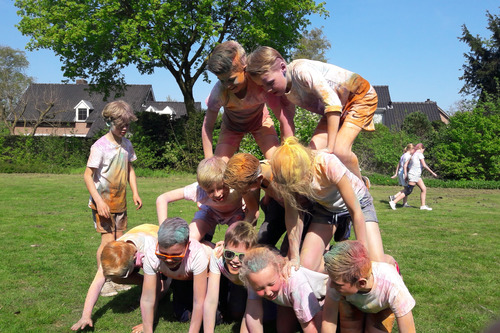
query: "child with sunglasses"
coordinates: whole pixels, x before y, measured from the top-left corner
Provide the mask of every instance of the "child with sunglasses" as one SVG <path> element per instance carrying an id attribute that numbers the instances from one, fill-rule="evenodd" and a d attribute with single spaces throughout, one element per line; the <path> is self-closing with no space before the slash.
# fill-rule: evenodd
<path id="1" fill-rule="evenodd" d="M 255 225 L 258 217 L 259 210 L 258 193 L 250 192 L 243 195 L 233 189 L 230 189 L 224 182 L 223 177 L 226 167 L 226 163 L 221 157 L 213 156 L 211 158 L 205 159 L 200 162 L 197 169 L 197 182 L 162 194 L 158 197 L 156 201 L 158 220 L 160 224 L 168 217 L 168 203 L 184 199 L 198 203 L 199 208 L 189 226 L 191 239 L 211 241 L 216 226 L 220 224 L 229 226 L 238 221 L 246 221 Z"/>
<path id="2" fill-rule="evenodd" d="M 101 290 L 107 278 L 116 283 L 125 283 L 129 284 L 142 285 L 144 276 L 138 273 L 142 267 L 146 279 L 150 276 L 156 277 L 160 262 L 155 254 L 155 247 L 157 243 L 157 239 L 158 225 L 144 224 L 131 229 L 124 235 L 117 240 L 109 243 L 103 248 L 101 256 L 101 264 L 88 291 L 82 315 L 78 322 L 71 327 L 72 330 L 76 330 L 83 329 L 87 326 L 93 327 L 93 322 L 91 318 L 93 308 L 99 296 Z"/>
<path id="3" fill-rule="evenodd" d="M 245 310 L 244 308 L 247 296 L 246 290 L 239 278 L 238 274 L 246 251 L 255 246 L 257 237 L 255 228 L 250 224 L 246 222 L 240 221 L 228 228 L 225 234 L 224 242 L 223 246 L 216 247 L 212 253 L 210 259 L 207 294 L 205 299 L 203 320 L 204 326 L 204 332 L 214 332 L 217 308 L 219 301 L 219 295 L 221 279 L 221 274 L 225 276 L 230 282 L 228 287 L 227 302 L 231 317 L 234 319 L 241 319 Z"/>
<path id="4" fill-rule="evenodd" d="M 276 322 L 279 326 L 279 331 L 287 332 L 296 331 L 296 321 L 289 319 L 296 316 L 304 333 L 319 332 L 321 328 L 322 310 L 323 301 L 326 294 L 326 287 L 328 275 L 306 269 L 302 266 L 297 270 L 290 270 L 288 277 L 282 273 L 289 270 L 284 268 L 287 263 L 287 259 L 281 256 L 277 252 L 265 247 L 254 247 L 245 254 L 240 272 L 240 278 L 248 289 L 248 296 L 245 315 L 245 323 L 249 332 L 262 332 L 262 319 L 264 313 L 260 297 L 278 304 L 277 318 Z"/>
<path id="5" fill-rule="evenodd" d="M 158 269 L 163 275 L 174 280 L 179 280 L 184 281 L 189 280 L 193 281 L 192 291 L 193 297 L 192 312 L 189 332 L 194 332 L 198 333 L 201 327 L 203 312 L 203 306 L 205 298 L 207 286 L 207 269 L 209 261 L 208 255 L 210 250 L 196 240 L 189 238 L 189 227 L 186 221 L 181 218 L 178 217 L 165 220 L 160 226 L 158 232 L 158 243 L 155 252 L 156 256 L 161 262 Z M 133 329 L 138 332 L 152 332 L 156 299 L 157 279 L 145 275 L 143 286 L 143 291 L 141 299 L 141 310 L 143 323 Z M 180 290 L 174 290 L 174 303 L 176 296 L 176 292 L 184 293 L 188 291 Z M 171 281 L 173 286 L 175 281 Z"/>

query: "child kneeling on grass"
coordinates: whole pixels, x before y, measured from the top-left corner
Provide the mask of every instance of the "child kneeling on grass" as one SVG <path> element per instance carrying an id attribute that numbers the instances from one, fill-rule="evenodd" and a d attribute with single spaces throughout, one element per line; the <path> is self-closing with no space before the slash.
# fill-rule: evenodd
<path id="1" fill-rule="evenodd" d="M 239 273 L 245 253 L 257 243 L 257 233 L 254 227 L 250 223 L 239 221 L 228 228 L 225 234 L 224 244 L 215 248 L 210 258 L 207 293 L 204 305 L 204 315 L 203 320 L 204 328 L 204 332 L 214 332 L 216 317 L 217 306 L 219 302 L 219 295 L 221 278 L 221 274 L 225 276 L 230 282 L 227 295 L 228 313 L 232 319 L 237 320 L 242 319 L 245 309 L 245 304 L 247 297 L 247 292 L 242 282 L 239 277 Z M 242 325 L 245 325 L 243 320 Z"/>
<path id="2" fill-rule="evenodd" d="M 391 332 L 395 316 L 400 333 L 416 332 L 412 312 L 415 302 L 394 266 L 387 263 L 370 261 L 366 248 L 358 241 L 348 241 L 338 242 L 324 255 L 325 267 L 330 278 L 328 291 L 323 310 L 323 319 L 321 332 L 335 332 L 338 324 L 338 314 L 340 310 L 340 321 L 341 331 L 358 332 Z"/>
<path id="3" fill-rule="evenodd" d="M 243 195 L 233 189 L 231 189 L 224 183 L 223 178 L 226 167 L 226 163 L 221 157 L 215 156 L 200 161 L 197 170 L 197 182 L 183 187 L 166 192 L 159 196 L 156 201 L 158 220 L 160 224 L 168 217 L 168 203 L 183 199 L 193 201 L 197 203 L 199 208 L 189 226 L 190 232 L 190 238 L 200 241 L 205 240 L 210 241 L 217 225 L 221 224 L 225 224 L 229 226 L 238 221 L 244 220 L 253 224 L 257 222 L 259 211 L 258 193 L 254 192 L 249 192 Z"/>
<path id="4" fill-rule="evenodd" d="M 246 326 L 249 332 L 262 332 L 263 310 L 262 303 L 259 297 L 262 297 L 279 305 L 277 313 L 277 323 L 281 332 L 294 331 L 296 322 L 292 318 L 294 313 L 300 324 L 304 333 L 319 332 L 321 328 L 322 308 L 323 302 L 326 292 L 327 275 L 301 267 L 297 270 L 291 269 L 289 276 L 284 276 L 284 271 L 288 272 L 288 268 L 283 269 L 287 263 L 287 259 L 281 256 L 276 252 L 266 247 L 256 247 L 246 252 L 240 272 L 240 278 L 248 288 L 248 296 L 245 315 Z"/>
<path id="5" fill-rule="evenodd" d="M 146 276 L 156 276 L 160 261 L 154 253 L 157 242 L 158 225 L 144 224 L 132 229 L 116 241 L 110 242 L 103 248 L 101 256 L 101 264 L 88 291 L 86 298 L 82 315 L 78 322 L 71 327 L 72 330 L 84 329 L 87 325 L 93 328 L 93 322 L 91 318 L 93 308 L 99 296 L 101 290 L 107 278 L 118 284 L 126 283 L 129 284 L 142 285 L 144 277 L 138 272 L 142 268 Z"/>

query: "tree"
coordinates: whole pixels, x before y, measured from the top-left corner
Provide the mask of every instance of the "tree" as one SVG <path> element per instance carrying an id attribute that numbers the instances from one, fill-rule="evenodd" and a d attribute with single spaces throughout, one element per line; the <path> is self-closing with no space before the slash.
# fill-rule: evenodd
<path id="1" fill-rule="evenodd" d="M 323 27 L 319 28 L 314 28 L 310 31 L 305 30 L 300 38 L 298 46 L 293 50 L 291 57 L 292 60 L 297 59 L 308 59 L 320 61 L 325 62 L 328 60 L 325 55 L 326 51 L 330 49 L 331 45 L 327 38 L 323 33 Z"/>
<path id="2" fill-rule="evenodd" d="M 22 113 L 15 113 L 13 112 L 23 93 L 33 80 L 33 78 L 25 74 L 29 64 L 24 51 L 14 49 L 7 46 L 0 46 L 0 121 L 8 129 L 10 134 L 14 134 L 14 129 L 17 121 L 21 119 L 23 115 Z M 8 121 L 9 116 L 15 121 Z"/>
<path id="3" fill-rule="evenodd" d="M 419 111 L 408 114 L 405 118 L 402 125 L 401 130 L 407 133 L 411 137 L 418 141 L 424 141 L 432 136 L 434 129 L 431 123 L 426 115 L 423 112 Z"/>
<path id="4" fill-rule="evenodd" d="M 300 34 L 309 23 L 307 16 L 313 14 L 328 15 L 322 3 L 317 4 L 312 0 L 168 0 L 84 0 L 76 2 L 67 0 L 55 1 L 16 0 L 15 5 L 21 9 L 17 12 L 22 18 L 17 28 L 24 34 L 31 37 L 27 47 L 31 50 L 42 48 L 51 49 L 62 59 L 64 77 L 89 79 L 92 89 L 109 93 L 109 88 L 116 85 L 123 86 L 125 82 L 121 70 L 126 66 L 135 65 L 141 74 L 150 74 L 157 68 L 166 68 L 174 77 L 182 93 L 189 115 L 194 112 L 193 86 L 200 76 L 206 75 L 205 70 L 208 55 L 215 45 L 227 39 L 236 39 L 247 49 L 253 49 L 257 45 L 269 45 L 288 55 L 291 48 L 297 44 Z"/>
<path id="5" fill-rule="evenodd" d="M 487 11 L 488 24 L 488 28 L 492 33 L 491 39 L 482 39 L 479 35 L 474 36 L 470 33 L 465 24 L 462 27 L 462 36 L 458 39 L 469 45 L 471 52 L 464 54 L 467 63 L 463 65 L 464 74 L 460 79 L 466 81 L 460 92 L 464 94 L 470 94 L 482 100 L 484 93 L 493 94 L 497 92 L 500 84 L 500 17 Z"/>

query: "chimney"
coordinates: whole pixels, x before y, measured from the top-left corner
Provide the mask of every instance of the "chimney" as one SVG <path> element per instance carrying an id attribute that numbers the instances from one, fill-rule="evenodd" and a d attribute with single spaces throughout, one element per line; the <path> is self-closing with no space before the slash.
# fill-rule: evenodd
<path id="1" fill-rule="evenodd" d="M 89 83 L 85 80 L 83 79 L 77 79 L 76 82 L 77 85 L 85 85 Z"/>

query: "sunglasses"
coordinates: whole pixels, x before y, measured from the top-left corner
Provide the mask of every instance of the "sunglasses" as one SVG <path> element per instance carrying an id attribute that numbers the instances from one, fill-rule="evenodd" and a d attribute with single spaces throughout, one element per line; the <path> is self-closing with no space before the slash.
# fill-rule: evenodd
<path id="1" fill-rule="evenodd" d="M 185 248 L 183 253 L 180 255 L 168 255 L 164 254 L 159 251 L 159 246 L 158 242 L 157 245 L 155 253 L 158 259 L 165 261 L 179 262 L 183 260 L 185 256 L 190 243 L 191 242 L 188 242 Z"/>
<path id="2" fill-rule="evenodd" d="M 233 251 L 226 249 L 225 249 L 223 253 L 224 253 L 224 258 L 228 260 L 232 260 L 237 256 L 240 262 L 242 262 L 245 255 L 245 253 L 242 253 Z"/>

